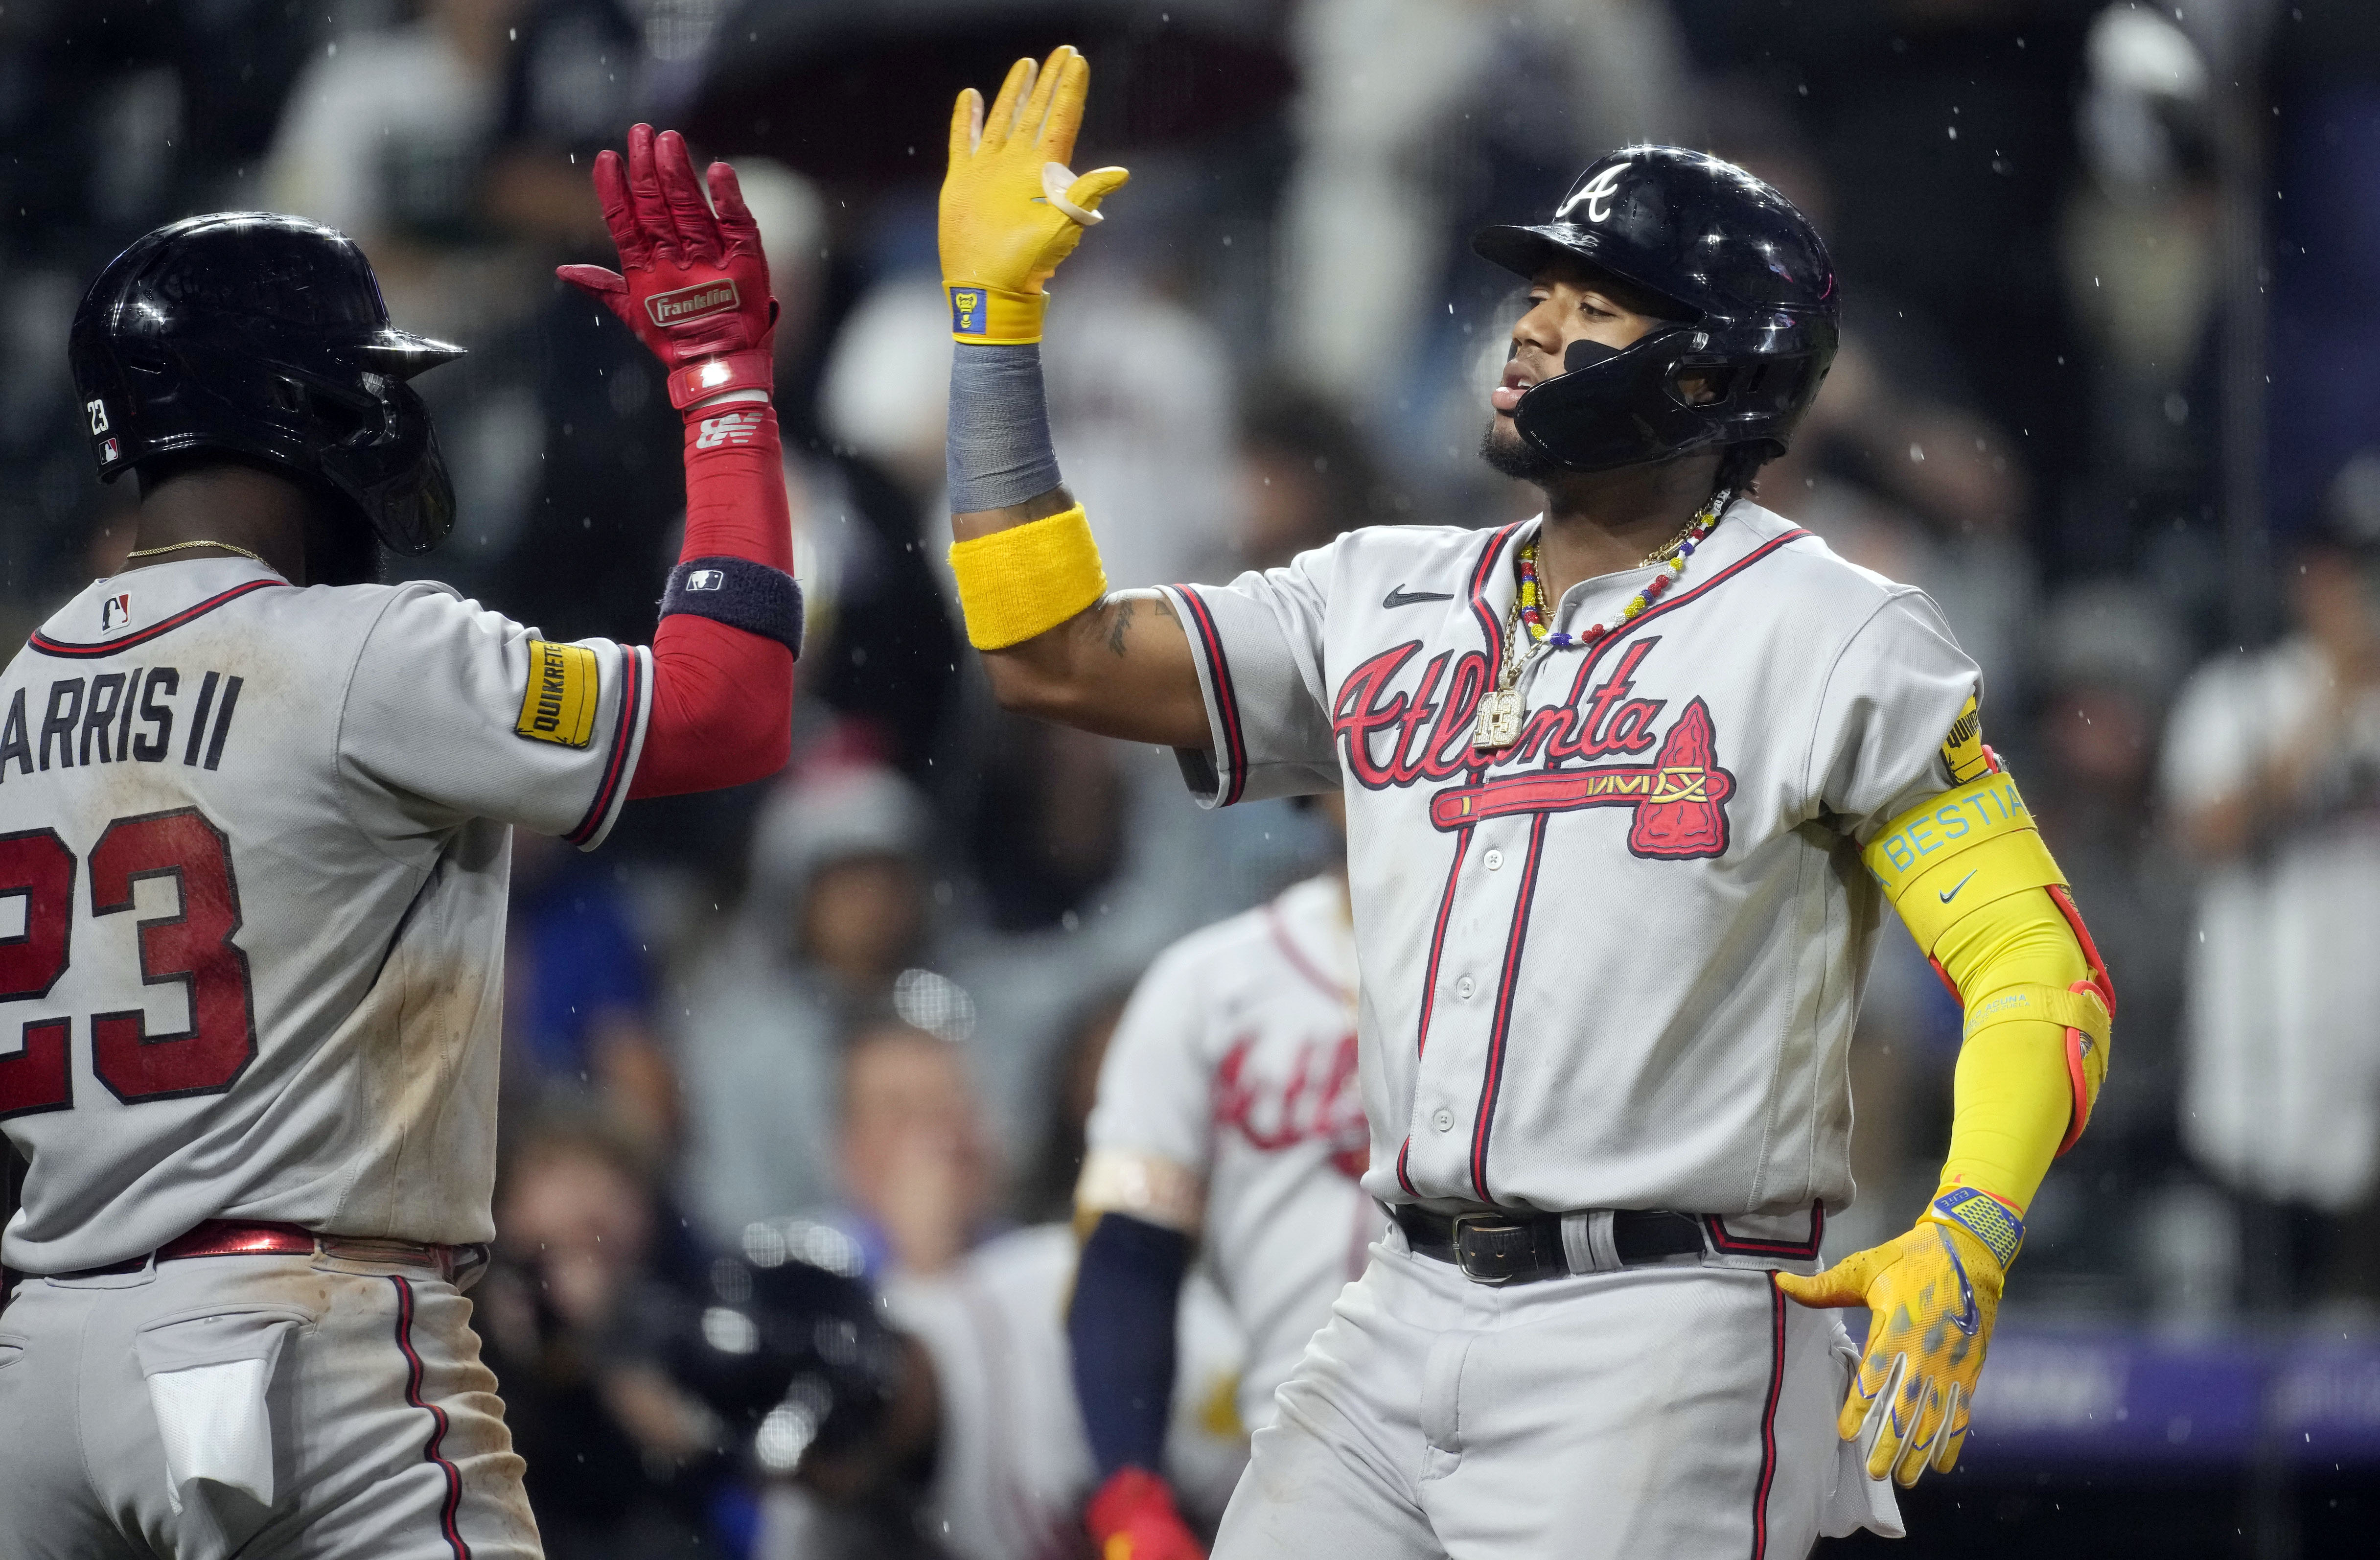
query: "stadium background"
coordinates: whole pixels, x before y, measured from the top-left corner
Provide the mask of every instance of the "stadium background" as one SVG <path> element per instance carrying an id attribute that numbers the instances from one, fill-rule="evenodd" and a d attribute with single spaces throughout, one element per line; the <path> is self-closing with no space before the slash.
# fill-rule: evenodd
<path id="1" fill-rule="evenodd" d="M 472 350 L 426 380 L 464 507 L 430 572 L 556 636 L 646 637 L 680 514 L 676 424 L 645 354 L 550 270 L 609 255 L 586 167 L 641 116 L 737 162 L 775 263 L 788 471 L 812 614 L 791 771 L 746 793 L 637 805 L 595 858 L 520 841 L 508 981 L 503 1268 L 480 1306 L 556 1559 L 744 1551 L 760 1498 L 745 1469 L 702 1449 L 636 1376 L 628 1290 L 682 1282 L 759 1222 L 817 1215 L 850 1234 L 876 1278 L 932 1286 L 993 1231 L 1063 1217 L 1096 1052 L 1134 975 L 1164 943 L 1313 871 L 1333 847 L 1315 815 L 1276 803 L 1199 816 L 1163 756 L 1001 716 L 961 644 L 939 559 L 946 338 L 934 276 L 933 202 L 951 92 L 1072 40 L 1098 72 L 1084 156 L 1135 174 L 1067 273 L 1046 348 L 1061 458 L 1120 581 L 1220 580 L 1361 523 L 1495 523 L 1530 506 L 1472 455 L 1512 293 L 1463 243 L 1477 222 L 1540 213 L 1596 152 L 1636 137 L 1700 145 L 1753 166 L 1809 210 L 1833 245 L 1847 293 L 1846 348 L 1792 458 L 1767 473 L 1762 495 L 1857 560 L 1931 590 L 1989 677 L 1985 735 L 2021 774 L 2119 979 L 2121 1045 L 2098 1121 L 2036 1203 L 1961 1469 L 1909 1497 L 1910 1554 L 2322 1555 L 2367 1546 L 2380 1463 L 2380 1216 L 2371 1164 L 2380 1092 L 2380 11 L 2361 0 L 10 0 L 0 11 L 0 628 L 10 641 L 128 547 L 130 492 L 93 482 L 63 350 L 79 289 L 118 247 L 170 217 L 225 207 L 294 210 L 349 231 L 374 259 L 396 321 Z M 1899 1226 L 1929 1191 L 1945 1131 L 1959 1016 L 1901 938 L 1886 939 L 1855 1045 L 1859 1206 L 1829 1226 L 1830 1256 Z M 2225 797 L 2204 754 L 2278 721 L 2279 750 Z M 2208 951 L 2215 920 L 2277 945 Z M 2224 1004 L 2287 1029 L 2192 1018 Z M 2325 957 L 2279 947 L 2312 926 Z"/>

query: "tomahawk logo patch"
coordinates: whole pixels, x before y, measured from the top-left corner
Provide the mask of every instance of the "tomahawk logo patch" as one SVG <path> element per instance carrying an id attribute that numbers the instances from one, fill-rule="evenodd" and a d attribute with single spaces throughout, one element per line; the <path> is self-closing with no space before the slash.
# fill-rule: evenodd
<path id="1" fill-rule="evenodd" d="M 1665 859 L 1701 859 L 1724 854 L 1730 837 L 1725 802 L 1734 791 L 1734 776 L 1717 763 L 1715 728 L 1706 703 L 1697 696 L 1687 703 L 1649 764 L 1600 765 L 1505 775 L 1437 792 L 1430 798 L 1431 823 L 1441 831 L 1455 831 L 1487 818 L 1610 807 L 1634 810 L 1627 845 L 1634 856 Z"/>
<path id="2" fill-rule="evenodd" d="M 529 642 L 529 675 L 515 732 L 524 737 L 584 750 L 590 741 L 600 690 L 600 666 L 595 653 L 584 646 L 533 640 Z"/>

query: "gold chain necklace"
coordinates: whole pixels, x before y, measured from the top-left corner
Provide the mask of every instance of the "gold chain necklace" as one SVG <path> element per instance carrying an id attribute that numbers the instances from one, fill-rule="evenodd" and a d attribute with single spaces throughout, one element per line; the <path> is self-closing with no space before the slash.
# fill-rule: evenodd
<path id="1" fill-rule="evenodd" d="M 211 540 L 194 540 L 128 552 L 126 555 L 128 560 L 156 556 L 198 548 L 215 548 L 245 557 L 269 568 L 273 567 L 257 553 L 237 545 Z"/>

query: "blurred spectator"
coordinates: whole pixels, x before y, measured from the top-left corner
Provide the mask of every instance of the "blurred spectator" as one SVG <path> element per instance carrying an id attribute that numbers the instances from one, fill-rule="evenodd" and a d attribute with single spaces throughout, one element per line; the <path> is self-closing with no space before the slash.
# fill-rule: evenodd
<path id="1" fill-rule="evenodd" d="M 2285 575 L 2297 630 L 2277 646 L 2252 655 L 2224 654 L 2195 675 L 2178 705 L 2167 742 L 2163 779 L 2182 843 L 2203 870 L 2190 972 L 2181 1136 L 2193 1152 L 2237 1191 L 2283 1207 L 2288 1224 L 2306 1237 L 2247 1253 L 2250 1273 L 2275 1271 L 2292 1300 L 2311 1290 L 2380 1304 L 2380 1240 L 2375 1240 L 2374 1189 L 2380 1164 L 2380 959 L 2374 957 L 2373 929 L 2380 926 L 2380 456 L 2364 455 L 2334 487 L 2330 532 L 2302 543 Z"/>
<path id="2" fill-rule="evenodd" d="M 473 1292 L 488 1361 L 500 1379 L 516 1448 L 527 1463 L 526 1484 L 550 1560 L 638 1560 L 705 1553 L 706 1509 L 717 1474 L 717 1425 L 654 1365 L 634 1329 L 639 1288 L 657 1280 L 661 1211 L 636 1148 L 610 1127 L 589 1118 L 557 1115 L 533 1122 L 510 1146 L 495 1204 L 499 1240 L 495 1261 Z"/>
<path id="3" fill-rule="evenodd" d="M 844 1196 L 871 1272 L 883 1276 L 929 1277 L 947 1271 L 983 1234 L 1000 1192 L 1000 1166 L 981 1119 L 963 1050 L 952 1041 L 889 1018 L 880 1018 L 855 1027 L 844 1042 L 838 1153 Z"/>
<path id="4" fill-rule="evenodd" d="M 1238 440 L 1237 500 L 1229 542 L 1232 564 L 1238 568 L 1263 569 L 1285 565 L 1300 553 L 1322 545 L 1347 530 L 1400 520 L 1400 494 L 1390 485 L 1357 426 L 1330 399 L 1278 381 L 1262 384 L 1243 401 Z"/>
<path id="5" fill-rule="evenodd" d="M 2216 492 L 2219 410 L 2216 373 L 2222 292 L 2221 197 L 2216 167 L 2215 81 L 2207 59 L 2179 20 L 2154 8 L 2111 5 L 2093 21 L 2087 42 L 2088 88 L 2077 111 L 2086 178 L 2078 181 L 2064 215 L 2060 238 L 2068 300 L 2094 351 L 2085 370 L 2092 384 L 2088 494 L 2075 517 L 2079 552 L 2101 565 L 2124 562 L 2139 542 L 2180 531 L 2209 546 L 2215 540 L 2200 522 Z"/>
<path id="6" fill-rule="evenodd" d="M 1497 221 L 1549 208 L 1579 169 L 1618 143 L 1676 139 L 1686 128 L 1681 49 L 1666 7 L 1646 0 L 1507 0 L 1453 6 L 1430 0 L 1310 0 L 1294 13 L 1291 39 L 1304 85 L 1294 117 L 1299 159 L 1283 195 L 1280 367 L 1353 407 L 1392 416 L 1427 370 L 1428 347 L 1452 321 L 1439 307 L 1450 263 L 1467 254 L 1467 221 L 1493 209 Z"/>
<path id="7" fill-rule="evenodd" d="M 1127 262 L 1111 257 L 1068 285 L 1065 309 L 1051 311 L 1043 350 L 1051 421 L 1066 484 L 1095 519 L 1109 576 L 1121 585 L 1214 578 L 1231 511 L 1230 453 L 1234 426 L 1232 377 L 1223 343 L 1211 325 Z M 946 308 L 931 277 L 918 272 L 885 279 L 855 306 L 832 350 L 821 390 L 821 417 L 828 436 L 875 461 L 909 489 L 941 532 L 950 343 Z"/>
<path id="8" fill-rule="evenodd" d="M 530 1103 L 577 1096 L 592 1099 L 635 1143 L 648 1164 L 666 1164 L 674 1152 L 680 1115 L 674 1069 L 650 1018 L 651 988 L 644 945 L 630 926 L 629 909 L 612 872 L 551 837 L 516 830 L 514 836 L 505 1005 L 507 1091 Z"/>
<path id="9" fill-rule="evenodd" d="M 264 190 L 273 208 L 310 217 L 354 237 L 370 257 L 394 315 L 427 335 L 477 340 L 507 318 L 526 314 L 543 293 L 532 262 L 490 249 L 479 215 L 482 174 L 500 113 L 507 33 L 527 0 L 431 0 L 417 21 L 387 30 L 351 30 L 309 66 L 293 89 L 265 171 Z"/>
<path id="10" fill-rule="evenodd" d="M 841 1067 L 837 1039 L 856 1016 L 891 1007 L 895 979 L 921 955 L 929 933 L 929 896 L 923 864 L 929 820 L 922 798 L 887 769 L 852 766 L 829 770 L 779 789 L 755 821 L 746 901 L 727 940 L 698 956 L 675 1018 L 686 1091 L 688 1151 L 684 1171 L 688 1203 L 716 1240 L 733 1247 L 748 1223 L 826 1204 L 837 1194 L 832 1144 Z"/>

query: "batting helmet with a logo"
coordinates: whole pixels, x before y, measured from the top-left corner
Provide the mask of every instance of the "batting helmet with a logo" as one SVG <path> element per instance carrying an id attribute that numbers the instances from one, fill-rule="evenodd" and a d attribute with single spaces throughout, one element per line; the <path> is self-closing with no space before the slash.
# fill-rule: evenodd
<path id="1" fill-rule="evenodd" d="M 187 218 L 149 233 L 111 262 L 83 299 L 70 328 L 69 359 L 103 481 L 157 457 L 213 448 L 261 459 L 321 481 L 355 506 L 391 551 L 412 555 L 431 549 L 452 530 L 455 499 L 425 406 L 405 380 L 461 355 L 461 348 L 393 328 L 368 260 L 345 235 L 294 216 L 236 212 Z"/>
<path id="2" fill-rule="evenodd" d="M 1666 322 L 1621 351 L 1583 340 L 1571 345 L 1562 372 L 1530 388 L 1512 412 L 1520 437 L 1561 467 L 1586 471 L 1661 460 L 1716 446 L 1755 445 L 1764 457 L 1782 454 L 1795 424 L 1814 399 L 1837 347 L 1839 303 L 1834 271 L 1825 246 L 1805 216 L 1774 189 L 1733 164 L 1697 152 L 1638 144 L 1610 153 L 1585 171 L 1544 225 L 1489 225 L 1473 238 L 1475 253 L 1529 278 L 1560 258 L 1584 262 L 1660 299 Z"/>

